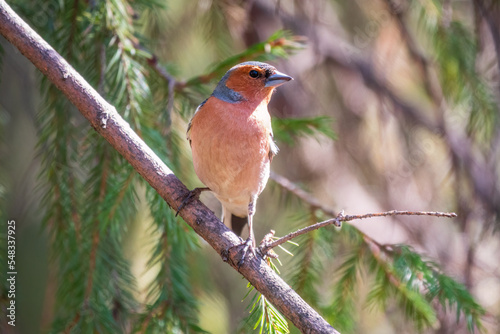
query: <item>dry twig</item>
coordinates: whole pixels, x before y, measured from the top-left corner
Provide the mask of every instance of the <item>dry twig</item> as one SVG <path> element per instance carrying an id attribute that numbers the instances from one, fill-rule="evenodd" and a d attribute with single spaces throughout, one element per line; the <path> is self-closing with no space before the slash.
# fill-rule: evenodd
<path id="1" fill-rule="evenodd" d="M 399 215 L 408 215 L 444 217 L 451 218 L 457 217 L 456 213 L 439 212 L 417 211 L 403 211 L 394 210 L 390 211 L 377 213 L 370 213 L 358 215 L 344 215 L 343 210 L 334 218 L 323 221 L 306 227 L 290 233 L 283 237 L 270 243 L 268 243 L 261 247 L 262 254 L 266 254 L 271 249 L 280 245 L 299 236 L 329 225 L 333 225 L 337 227 L 341 226 L 342 222 L 346 222 L 356 220 L 378 217 L 394 216 Z"/>

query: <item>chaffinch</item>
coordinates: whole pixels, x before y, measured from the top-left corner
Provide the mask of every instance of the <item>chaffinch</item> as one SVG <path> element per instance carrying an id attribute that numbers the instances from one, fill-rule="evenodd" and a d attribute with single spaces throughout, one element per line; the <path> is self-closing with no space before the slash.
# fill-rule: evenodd
<path id="1" fill-rule="evenodd" d="M 248 222 L 249 237 L 245 243 L 244 256 L 249 247 L 255 253 L 255 241 L 252 226 L 252 222 L 257 198 L 263 190 L 269 178 L 271 160 L 278 150 L 273 138 L 270 115 L 267 107 L 275 88 L 293 79 L 293 78 L 276 70 L 276 68 L 266 63 L 252 61 L 242 63 L 233 67 L 223 76 L 210 97 L 200 104 L 190 122 L 187 131 L 187 138 L 191 146 L 195 172 L 206 188 L 198 188 L 198 193 L 203 190 L 211 190 L 222 205 L 222 221 L 237 234 L 240 235 L 244 226 Z"/>

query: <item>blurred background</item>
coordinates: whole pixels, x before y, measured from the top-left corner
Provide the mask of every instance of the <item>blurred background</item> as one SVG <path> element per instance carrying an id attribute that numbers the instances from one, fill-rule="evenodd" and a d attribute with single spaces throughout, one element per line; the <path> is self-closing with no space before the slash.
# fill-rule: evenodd
<path id="1" fill-rule="evenodd" d="M 421 216 L 375 218 L 346 224 L 340 229 L 328 228 L 297 240 L 299 246 L 285 246 L 295 257 L 279 250 L 281 276 L 336 328 L 346 333 L 468 333 L 474 328 L 491 334 L 500 332 L 499 158 L 500 154 L 499 90 L 500 58 L 500 3 L 496 1 L 444 1 L 422 0 L 402 1 L 266 0 L 63 1 L 9 1 L 12 8 L 79 71 L 118 110 L 189 188 L 202 185 L 193 172 L 185 131 L 196 106 L 208 96 L 226 70 L 244 60 L 265 60 L 296 80 L 277 89 L 269 107 L 280 152 L 272 162 L 273 176 L 258 202 L 255 226 L 258 241 L 272 228 L 280 236 L 341 211 L 350 215 L 395 210 L 457 212 L 457 219 Z M 248 318 L 253 292 L 245 299 L 247 282 L 190 230 L 101 138 L 66 100 L 18 51 L 0 36 L 1 55 L 0 108 L 0 165 L 1 233 L 4 241 L 7 219 L 16 219 L 17 269 L 17 321 L 15 329 L 0 320 L 1 333 L 76 332 L 193 332 L 200 328 L 212 333 L 252 332 L 255 321 Z M 467 290 L 440 282 L 437 300 L 430 297 L 436 272 L 445 274 Z M 6 244 L 1 245 L 2 313 L 6 304 Z M 212 194 L 202 194 L 202 200 L 219 216 L 220 206 Z M 408 281 L 425 299 L 408 294 L 399 285 Z M 352 277 L 347 277 L 349 262 L 358 260 Z M 400 245 L 409 245 L 407 263 L 398 263 L 407 248 Z M 297 197 L 297 188 L 307 191 L 306 198 Z"/>

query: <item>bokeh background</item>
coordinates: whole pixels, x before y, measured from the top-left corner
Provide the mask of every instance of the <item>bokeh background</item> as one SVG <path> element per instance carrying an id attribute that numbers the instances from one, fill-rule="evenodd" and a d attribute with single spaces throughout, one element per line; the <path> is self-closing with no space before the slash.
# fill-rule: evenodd
<path id="1" fill-rule="evenodd" d="M 192 171 L 189 146 L 183 138 L 189 118 L 198 104 L 207 97 L 224 71 L 241 60 L 265 59 L 296 80 L 279 88 L 270 105 L 270 113 L 277 119 L 317 118 L 313 125 L 297 125 L 297 132 L 278 121 L 284 130 L 275 129 L 281 153 L 273 159 L 272 170 L 308 192 L 326 208 L 351 214 L 399 210 L 457 212 L 458 218 L 412 217 L 375 218 L 351 224 L 381 245 L 407 244 L 426 259 L 436 262 L 445 273 L 464 285 L 486 312 L 481 318 L 485 333 L 499 332 L 500 306 L 499 224 L 500 198 L 499 176 L 500 138 L 499 106 L 500 36 L 500 4 L 496 1 L 379 1 L 345 1 L 323 0 L 299 1 L 166 0 L 149 4 L 123 1 L 16 1 L 9 1 L 15 10 L 65 57 L 129 119 L 146 119 L 152 123 L 133 123 L 133 127 L 148 138 L 146 124 L 155 124 L 160 139 L 148 141 L 156 153 L 168 149 L 169 164 L 190 188 L 202 185 Z M 16 330 L 2 323 L 1 332 L 33 333 L 73 329 L 67 324 L 73 315 L 60 316 L 61 288 L 69 278 L 61 274 L 61 257 L 71 258 L 70 247 L 58 249 L 59 227 L 46 218 L 58 198 L 46 199 L 55 183 L 65 184 L 65 170 L 73 170 L 85 189 L 74 193 L 82 207 L 92 189 L 92 182 L 82 181 L 101 173 L 90 167 L 102 164 L 100 152 L 106 144 L 82 140 L 93 131 L 74 109 L 58 100 L 57 93 L 27 60 L 2 38 L 0 104 L 2 234 L 7 219 L 17 220 L 18 308 Z M 212 333 L 235 333 L 248 313 L 249 298 L 241 302 L 247 292 L 246 281 L 222 261 L 209 246 L 193 237 L 197 246 L 185 252 L 180 265 L 188 268 L 183 277 L 197 304 L 198 326 Z M 160 274 L 162 264 L 148 265 L 155 244 L 165 231 L 156 227 L 145 185 L 135 178 L 134 212 L 118 217 L 127 223 L 120 235 L 120 247 L 134 283 L 130 293 L 137 304 L 127 309 L 141 311 L 148 298 L 147 290 Z M 335 290 L 336 270 L 352 249 L 340 230 L 329 229 L 336 239 L 319 241 L 313 252 L 307 250 L 317 244 L 299 240 L 301 247 L 287 246 L 295 255 L 312 254 L 310 262 L 295 259 L 278 250 L 283 266 L 279 266 L 283 278 L 295 282 L 301 265 L 304 273 L 314 269 L 314 305 L 330 305 Z M 272 228 L 280 235 L 329 216 L 270 181 L 258 203 L 255 227 L 258 240 Z M 345 332 L 360 333 L 409 333 L 418 331 L 396 302 L 377 309 L 363 303 L 370 291 L 368 265 L 361 272 L 352 308 L 353 324 Z M 52 180 L 48 175 L 48 152 L 64 131 L 46 135 L 43 126 L 49 123 L 42 115 L 53 110 L 65 110 L 58 126 L 72 132 L 65 140 L 74 160 L 57 163 Z M 131 69 L 139 63 L 135 78 L 125 69 L 124 81 L 147 85 L 133 107 L 135 86 L 127 84 L 124 97 L 113 91 L 113 79 L 93 73 L 99 63 L 113 74 L 113 47 L 128 55 L 117 63 Z M 435 323 L 422 329 L 428 333 L 467 333 L 464 317 L 457 322 L 454 306 L 445 311 L 437 306 Z M 220 206 L 212 195 L 203 193 L 202 200 L 220 215 Z M 88 258 L 90 250 L 75 257 L 76 265 Z M 264 50 L 244 51 L 264 41 Z M 200 78 L 198 83 L 183 87 L 189 78 Z M 287 31 L 275 39 L 269 38 L 278 31 Z M 139 60 L 137 50 L 147 53 Z M 126 326 L 119 331 L 131 332 Z"/>

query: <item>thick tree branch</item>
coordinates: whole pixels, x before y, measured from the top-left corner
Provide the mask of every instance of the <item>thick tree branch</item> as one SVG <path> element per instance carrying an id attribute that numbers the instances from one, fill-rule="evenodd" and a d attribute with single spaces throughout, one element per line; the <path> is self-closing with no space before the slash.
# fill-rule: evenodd
<path id="1" fill-rule="evenodd" d="M 66 96 L 90 122 L 93 128 L 107 140 L 162 197 L 175 211 L 189 191 L 173 173 L 141 139 L 130 127 L 117 112 L 115 108 L 105 101 L 60 55 L 37 34 L 2 0 L 0 0 L 0 33 L 37 67 L 55 86 L 63 92 Z M 298 328 L 305 333 L 338 333 L 270 268 L 263 259 L 248 255 L 243 265 L 238 269 L 237 264 L 240 258 L 239 247 L 231 248 L 240 245 L 240 239 L 230 230 L 200 201 L 193 201 L 179 213 L 187 223 L 237 270 L 260 292 L 264 295 Z"/>

